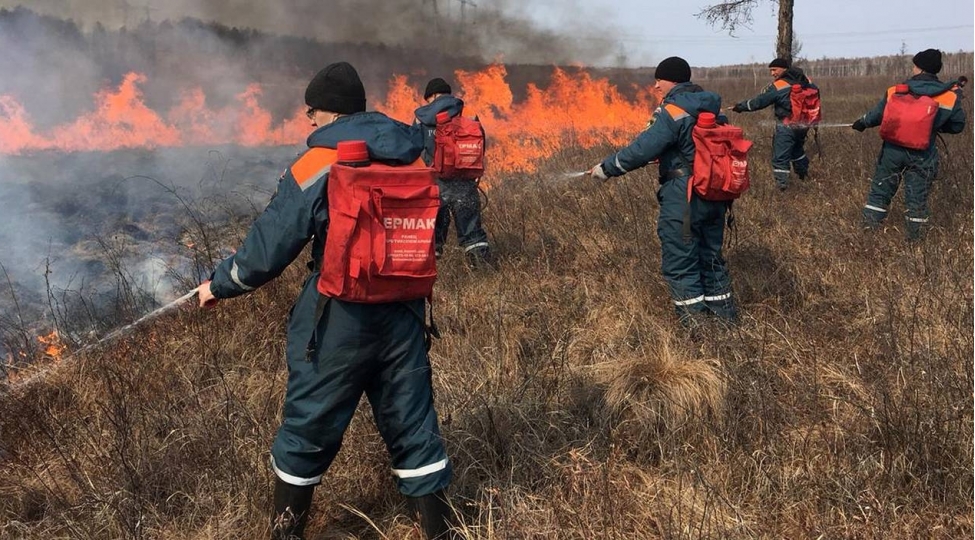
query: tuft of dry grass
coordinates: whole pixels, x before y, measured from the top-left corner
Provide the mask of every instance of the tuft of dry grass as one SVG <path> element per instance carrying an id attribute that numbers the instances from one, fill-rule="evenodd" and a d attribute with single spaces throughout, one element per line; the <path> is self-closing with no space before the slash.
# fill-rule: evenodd
<path id="1" fill-rule="evenodd" d="M 656 339 L 634 354 L 621 358 L 617 357 L 591 366 L 593 382 L 603 387 L 603 399 L 610 415 L 616 419 L 617 426 L 642 447 L 655 448 L 661 440 L 674 437 L 675 432 L 681 432 L 682 437 L 705 428 L 707 422 L 722 416 L 726 398 L 727 386 L 722 375 L 719 361 L 698 359 L 682 351 L 667 331 L 661 328 Z"/>

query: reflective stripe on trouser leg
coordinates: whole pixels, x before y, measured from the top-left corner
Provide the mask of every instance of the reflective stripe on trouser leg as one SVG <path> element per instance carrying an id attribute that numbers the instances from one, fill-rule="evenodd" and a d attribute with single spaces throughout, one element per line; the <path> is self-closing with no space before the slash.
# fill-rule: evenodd
<path id="1" fill-rule="evenodd" d="M 864 226 L 870 227 L 878 225 L 886 219 L 887 214 L 887 210 L 873 205 L 867 204 L 864 207 L 861 213 Z"/>
<path id="2" fill-rule="evenodd" d="M 699 255 L 699 229 L 695 225 L 707 208 L 702 207 L 700 198 L 693 197 L 691 203 L 691 228 L 692 238 L 686 243 L 683 237 L 683 226 L 685 211 L 687 204 L 687 177 L 668 180 L 658 190 L 658 198 L 660 209 L 657 226 L 657 232 L 661 245 L 662 273 L 670 289 L 672 299 L 679 316 L 688 313 L 699 313 L 705 311 L 704 296 Z"/>
<path id="3" fill-rule="evenodd" d="M 787 186 L 791 169 L 793 154 L 793 145 L 796 138 L 795 130 L 784 126 L 780 124 L 777 124 L 773 134 L 772 149 L 772 163 L 773 175 L 776 181 L 779 186 Z"/>
<path id="4" fill-rule="evenodd" d="M 684 307 L 689 308 L 705 301 L 705 295 L 701 295 L 696 297 L 687 299 L 673 299 L 674 305 L 678 307 Z"/>
<path id="5" fill-rule="evenodd" d="M 937 168 L 937 162 L 935 158 L 924 160 L 919 160 L 915 165 L 906 169 L 904 173 L 904 192 L 906 212 L 906 236 L 911 239 L 920 238 L 929 219 L 928 199 L 930 192 L 933 177 Z"/>
<path id="6" fill-rule="evenodd" d="M 272 469 L 278 478 L 279 478 L 286 483 L 297 486 L 305 486 L 316 485 L 320 483 L 323 475 L 321 474 L 311 477 L 300 477 L 289 474 L 278 467 L 275 462 L 273 455 L 272 455 L 270 460 Z"/>
<path id="7" fill-rule="evenodd" d="M 898 189 L 900 183 L 901 161 L 895 151 L 885 146 L 880 152 L 874 174 L 870 184 L 870 190 L 862 214 L 864 225 L 877 225 L 887 217 L 887 211 L 890 207 L 891 201 Z"/>
<path id="8" fill-rule="evenodd" d="M 314 281 L 310 279 L 295 306 L 289 323 L 287 355 L 289 373 L 282 422 L 271 449 L 274 471 L 283 481 L 295 485 L 313 485 L 319 482 L 339 450 L 344 433 L 352 419 L 370 375 L 369 369 L 382 344 L 388 338 L 382 335 L 375 320 L 386 307 L 382 305 L 353 304 L 332 299 L 327 306 L 327 324 L 318 324 L 318 347 L 310 362 L 306 360 L 306 349 L 315 326 L 315 312 L 318 297 Z"/>
<path id="9" fill-rule="evenodd" d="M 807 176 L 809 167 L 809 161 L 805 151 L 804 146 L 808 133 L 808 129 L 794 129 L 792 132 L 792 149 L 790 159 L 791 166 L 798 176 L 803 177 Z"/>
<path id="10" fill-rule="evenodd" d="M 378 428 L 388 449 L 400 492 L 409 497 L 421 497 L 445 488 L 450 482 L 452 471 L 442 440 L 433 401 L 430 364 L 425 345 L 423 321 L 402 304 L 394 304 L 390 309 L 399 309 L 401 313 L 391 316 L 390 329 L 398 339 L 388 342 L 382 350 L 366 388 L 366 392 Z M 412 306 L 417 313 L 423 313 L 424 306 L 422 298 Z"/>
<path id="11" fill-rule="evenodd" d="M 737 314 L 731 292 L 731 279 L 722 251 L 727 203 L 701 200 L 694 221 L 694 228 L 699 246 L 699 256 L 702 281 L 705 293 L 704 300 L 707 309 L 719 317 L 734 319 Z"/>
<path id="12" fill-rule="evenodd" d="M 446 180 L 440 182 L 442 203 L 448 206 L 453 217 L 459 243 L 464 249 L 474 244 L 489 241 L 482 224 L 480 194 L 476 180 Z"/>
<path id="13" fill-rule="evenodd" d="M 283 422 L 272 447 L 274 472 L 284 481 L 298 485 L 310 485 L 318 482 L 333 460 L 364 390 L 369 397 L 380 431 L 390 451 L 394 468 L 407 471 L 430 466 L 446 458 L 432 404 L 429 361 L 426 355 L 423 321 L 413 313 L 422 313 L 425 300 L 388 304 L 362 304 L 331 300 L 328 304 L 327 324 L 319 324 L 319 345 L 312 361 L 305 361 L 305 350 L 310 334 L 304 321 L 313 319 L 318 296 L 303 292 L 294 310 L 289 330 L 288 356 L 289 374 Z M 449 483 L 450 470 L 448 466 L 416 478 L 400 480 L 400 488 L 405 494 L 424 493 L 429 485 L 432 491 Z M 308 282 L 313 292 L 315 284 L 311 278 Z"/>

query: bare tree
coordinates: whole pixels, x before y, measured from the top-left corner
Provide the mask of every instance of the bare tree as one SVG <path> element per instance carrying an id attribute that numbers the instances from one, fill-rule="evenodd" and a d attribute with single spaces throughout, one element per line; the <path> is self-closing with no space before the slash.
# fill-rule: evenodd
<path id="1" fill-rule="evenodd" d="M 696 15 L 712 25 L 720 24 L 722 28 L 728 30 L 729 34 L 733 35 L 739 26 L 748 24 L 753 21 L 752 9 L 763 0 L 732 0 L 709 5 Z M 778 35 L 776 47 L 776 56 L 783 58 L 791 62 L 793 55 L 793 16 L 794 0 L 767 0 L 778 2 Z"/>

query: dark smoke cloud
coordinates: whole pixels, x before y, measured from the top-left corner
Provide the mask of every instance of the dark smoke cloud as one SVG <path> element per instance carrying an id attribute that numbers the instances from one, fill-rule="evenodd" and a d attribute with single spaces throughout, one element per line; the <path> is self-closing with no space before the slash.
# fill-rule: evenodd
<path id="1" fill-rule="evenodd" d="M 110 29 L 125 25 L 131 28 L 146 20 L 178 20 L 185 17 L 193 17 L 233 27 L 246 27 L 279 34 L 306 37 L 328 42 L 364 42 L 432 50 L 444 50 L 460 56 L 475 56 L 485 60 L 501 58 L 510 63 L 600 64 L 612 61 L 617 51 L 608 41 L 582 42 L 574 36 L 587 22 L 583 16 L 572 26 L 565 26 L 565 19 L 559 32 L 542 29 L 527 17 L 523 3 L 510 0 L 477 0 L 465 8 L 459 0 L 337 0 L 326 2 L 318 0 L 282 0 L 275 2 L 251 0 L 36 0 L 28 4 L 30 8 L 39 12 L 72 18 L 86 25 L 91 25 L 98 21 Z M 562 8 L 565 13 L 581 13 L 578 3 L 566 0 Z M 25 3 L 2 0 L 0 6 L 10 7 Z M 599 31 L 611 37 L 613 29 L 603 24 Z"/>

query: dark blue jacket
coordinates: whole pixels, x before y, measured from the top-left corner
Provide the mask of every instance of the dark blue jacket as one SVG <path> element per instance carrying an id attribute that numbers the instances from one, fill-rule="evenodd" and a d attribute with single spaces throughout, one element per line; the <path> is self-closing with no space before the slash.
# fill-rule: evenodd
<path id="1" fill-rule="evenodd" d="M 966 115 L 961 102 L 961 91 L 954 82 L 941 82 L 935 74 L 921 73 L 905 81 L 913 94 L 928 96 L 936 99 L 939 104 L 939 110 L 935 117 L 928 153 L 934 148 L 937 133 L 959 134 L 963 131 L 966 120 Z M 884 97 L 877 103 L 875 107 L 866 113 L 861 119 L 868 128 L 878 126 L 882 123 L 884 111 L 888 98 L 894 91 L 894 87 L 890 87 Z M 884 146 L 897 146 L 885 141 Z"/>
<path id="2" fill-rule="evenodd" d="M 762 109 L 774 104 L 774 115 L 779 122 L 791 117 L 792 113 L 791 98 L 791 88 L 794 84 L 798 84 L 805 88 L 809 87 L 818 89 L 818 87 L 810 81 L 801 69 L 793 67 L 784 72 L 757 96 L 749 100 L 738 103 L 737 106 L 747 111 L 754 111 Z"/>
<path id="3" fill-rule="evenodd" d="M 306 139 L 309 149 L 291 164 L 279 180 L 277 190 L 265 210 L 253 223 L 245 239 L 234 255 L 221 262 L 212 276 L 211 290 L 216 298 L 231 298 L 255 289 L 277 277 L 297 257 L 308 242 L 314 238 L 312 253 L 314 263 L 319 264 L 324 251 L 324 233 L 328 220 L 326 185 L 329 170 L 336 158 L 335 149 L 339 141 L 362 140 L 366 142 L 371 159 L 389 164 L 410 164 L 416 162 L 424 147 L 420 134 L 409 126 L 377 112 L 364 112 L 338 118 L 332 123 L 316 130 Z M 312 290 L 315 280 L 309 280 Z"/>
<path id="4" fill-rule="evenodd" d="M 430 103 L 416 109 L 415 114 L 414 126 L 422 132 L 424 145 L 423 160 L 429 167 L 433 163 L 435 147 L 436 115 L 445 110 L 453 118 L 463 113 L 464 101 L 454 96 L 447 94 L 438 97 Z"/>
<path id="5" fill-rule="evenodd" d="M 625 148 L 605 159 L 602 163 L 602 169 L 609 177 L 618 176 L 642 167 L 659 158 L 660 182 L 665 182 L 669 171 L 682 168 L 689 169 L 694 161 L 695 148 L 692 137 L 692 130 L 700 112 L 710 112 L 716 114 L 720 123 L 725 123 L 727 119 L 720 113 L 721 99 L 716 93 L 704 90 L 698 85 L 689 82 L 679 84 L 670 91 L 653 114 L 646 130 Z"/>

